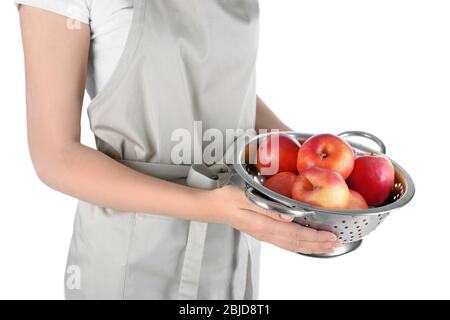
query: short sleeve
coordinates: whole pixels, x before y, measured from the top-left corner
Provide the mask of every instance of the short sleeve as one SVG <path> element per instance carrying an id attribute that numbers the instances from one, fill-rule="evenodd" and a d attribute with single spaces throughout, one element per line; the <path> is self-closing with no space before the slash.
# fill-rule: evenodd
<path id="1" fill-rule="evenodd" d="M 90 9 L 87 0 L 13 0 L 17 7 L 23 4 L 42 9 L 47 10 L 51 12 L 65 16 L 69 18 L 78 20 L 89 25 L 90 21 Z"/>

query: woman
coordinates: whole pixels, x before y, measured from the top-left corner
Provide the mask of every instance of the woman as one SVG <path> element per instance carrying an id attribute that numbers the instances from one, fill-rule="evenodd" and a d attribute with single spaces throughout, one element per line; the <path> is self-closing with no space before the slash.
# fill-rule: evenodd
<path id="1" fill-rule="evenodd" d="M 194 129 L 200 120 L 203 129 L 215 129 L 223 133 L 227 130 L 268 129 L 289 130 L 255 94 L 255 62 L 257 50 L 259 9 L 257 0 L 64 0 L 19 0 L 26 69 L 29 146 L 34 166 L 40 179 L 52 188 L 80 199 L 77 211 L 66 274 L 66 299 L 253 299 L 257 298 L 259 239 L 294 252 L 311 253 L 331 252 L 340 244 L 333 234 L 305 228 L 292 223 L 290 218 L 262 209 L 248 201 L 242 189 L 225 180 L 220 183 L 199 168 L 173 164 L 174 132 L 181 129 L 191 134 L 193 145 L 205 145 Z M 85 87 L 93 100 L 87 110 L 98 151 L 80 144 L 80 117 Z M 226 172 L 223 167 L 212 175 Z"/>

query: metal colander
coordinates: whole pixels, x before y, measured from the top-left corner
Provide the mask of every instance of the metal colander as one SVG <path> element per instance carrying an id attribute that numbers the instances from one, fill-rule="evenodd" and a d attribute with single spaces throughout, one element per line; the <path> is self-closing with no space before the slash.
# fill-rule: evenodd
<path id="1" fill-rule="evenodd" d="M 284 133 L 270 133 L 257 136 L 251 139 L 240 151 L 238 161 L 234 166 L 235 172 L 247 183 L 246 194 L 251 201 L 264 208 L 277 211 L 294 217 L 295 223 L 318 230 L 333 232 L 344 244 L 333 253 L 318 255 L 309 255 L 315 257 L 335 257 L 351 252 L 360 246 L 363 238 L 372 232 L 388 217 L 391 212 L 404 206 L 411 201 L 415 193 L 415 186 L 409 174 L 399 165 L 390 158 L 395 168 L 395 186 L 384 205 L 366 210 L 329 210 L 311 206 L 276 193 L 263 186 L 265 178 L 260 175 L 254 164 L 249 164 L 247 159 L 254 159 L 259 142 L 273 134 L 283 134 L 302 143 L 314 135 L 301 133 L 286 132 Z M 374 150 L 368 147 L 348 140 L 354 150 L 355 154 L 386 154 L 385 144 L 377 137 L 369 133 L 358 131 L 350 131 L 338 135 L 344 139 L 352 137 L 366 138 L 378 144 L 379 150 Z"/>

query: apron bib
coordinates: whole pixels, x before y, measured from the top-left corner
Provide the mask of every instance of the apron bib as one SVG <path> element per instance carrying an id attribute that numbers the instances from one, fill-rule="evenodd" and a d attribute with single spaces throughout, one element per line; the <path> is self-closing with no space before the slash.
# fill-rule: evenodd
<path id="1" fill-rule="evenodd" d="M 124 52 L 107 86 L 97 95 L 88 108 L 88 113 L 98 150 L 129 167 L 149 175 L 198 188 L 211 189 L 220 187 L 228 183 L 240 183 L 231 177 L 228 166 L 174 165 L 171 160 L 172 149 L 178 143 L 170 138 L 175 130 L 182 129 L 192 134 L 192 146 L 203 148 L 204 143 L 195 128 L 195 121 L 202 121 L 202 130 L 217 129 L 224 133 L 228 129 L 254 129 L 256 108 L 255 65 L 258 43 L 259 6 L 257 0 L 136 0 L 132 25 Z M 161 216 L 157 213 L 121 212 L 80 201 L 77 208 L 73 235 L 67 265 L 65 293 L 67 299 L 253 299 L 257 298 L 259 271 L 259 243 L 250 237 L 226 225 L 208 224 Z M 224 144 L 223 152 L 233 146 Z"/>

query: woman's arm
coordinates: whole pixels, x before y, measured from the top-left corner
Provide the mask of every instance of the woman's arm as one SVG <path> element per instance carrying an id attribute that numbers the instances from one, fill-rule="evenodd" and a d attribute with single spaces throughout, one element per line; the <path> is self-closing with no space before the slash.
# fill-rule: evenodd
<path id="1" fill-rule="evenodd" d="M 80 29 L 67 29 L 66 18 L 46 11 L 22 5 L 20 13 L 25 57 L 27 104 L 28 138 L 31 157 L 37 173 L 41 180 L 52 188 L 82 200 L 104 207 L 130 212 L 156 213 L 184 219 L 228 224 L 259 239 L 292 251 L 312 253 L 332 251 L 336 244 L 336 237 L 329 233 L 310 230 L 288 222 L 292 220 L 263 209 L 248 201 L 242 191 L 235 187 L 227 187 L 212 191 L 203 191 L 172 183 L 139 173 L 119 163 L 98 151 L 80 144 L 80 126 L 81 110 L 84 92 L 90 40 L 90 31 L 89 26 L 82 24 Z"/>
<path id="2" fill-rule="evenodd" d="M 262 130 L 266 130 L 270 131 L 272 130 L 287 131 L 292 131 L 292 129 L 290 128 L 280 120 L 276 114 L 272 112 L 270 108 L 268 107 L 260 97 L 257 97 L 256 125 L 256 131 Z"/>
<path id="3" fill-rule="evenodd" d="M 41 180 L 52 188 L 91 203 L 124 211 L 143 212 L 157 212 L 162 214 L 175 215 L 180 218 L 218 221 L 220 217 L 215 217 L 216 212 L 210 212 L 205 215 L 197 200 L 202 192 L 141 174 L 122 165 L 107 156 L 80 143 L 80 119 L 84 92 L 90 40 L 90 27 L 82 23 L 80 29 L 67 29 L 66 18 L 43 10 L 22 6 L 20 11 L 26 66 L 28 138 L 31 157 L 37 173 Z M 172 201 L 175 195 L 178 201 Z"/>

